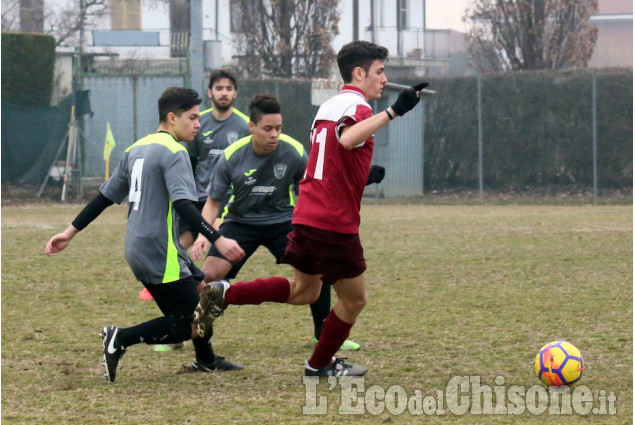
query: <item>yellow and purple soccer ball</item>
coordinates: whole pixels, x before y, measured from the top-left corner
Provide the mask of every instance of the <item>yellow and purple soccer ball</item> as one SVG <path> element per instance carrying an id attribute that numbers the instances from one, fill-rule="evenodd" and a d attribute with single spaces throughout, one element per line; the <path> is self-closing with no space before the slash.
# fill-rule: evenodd
<path id="1" fill-rule="evenodd" d="M 539 379 L 547 386 L 556 386 L 571 385 L 577 382 L 581 378 L 584 367 L 583 357 L 580 351 L 571 343 L 564 341 L 553 341 L 541 348 L 538 353 L 535 360 L 535 371 Z"/>

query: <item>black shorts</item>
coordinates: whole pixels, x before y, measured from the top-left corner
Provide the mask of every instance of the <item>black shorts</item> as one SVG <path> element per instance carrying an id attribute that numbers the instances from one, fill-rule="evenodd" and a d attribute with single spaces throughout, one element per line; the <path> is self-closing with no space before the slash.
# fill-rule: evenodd
<path id="1" fill-rule="evenodd" d="M 280 258 L 285 251 L 287 243 L 287 235 L 292 229 L 291 221 L 268 225 L 250 225 L 231 221 L 222 223 L 220 229 L 220 233 L 225 237 L 235 240 L 245 252 L 245 255 L 241 261 L 237 263 L 232 263 L 233 267 L 225 278 L 230 279 L 234 279 L 242 267 L 251 255 L 261 246 L 265 246 L 273 255 L 278 263 Z M 208 255 L 220 258 L 224 258 L 219 252 L 215 246 L 211 245 Z"/>
<path id="2" fill-rule="evenodd" d="M 143 283 L 150 293 L 158 306 L 164 315 L 181 318 L 193 321 L 194 315 L 194 311 L 199 302 L 199 295 L 197 285 L 200 283 L 191 276 L 174 282 L 159 284 L 149 284 Z"/>
<path id="3" fill-rule="evenodd" d="M 194 311 L 199 302 L 198 284 L 203 280 L 204 274 L 190 259 L 189 267 L 192 275 L 186 278 L 172 282 L 160 284 L 150 284 L 142 282 L 149 292 L 164 315 L 181 318 L 193 321 Z"/>
<path id="4" fill-rule="evenodd" d="M 358 234 L 348 234 L 333 232 L 302 225 L 294 225 L 293 230 L 289 235 L 287 248 L 285 253 L 280 259 L 281 263 L 289 264 L 301 272 L 314 275 L 320 274 L 324 283 L 331 285 L 341 279 L 350 279 L 360 275 L 367 269 L 360 239 Z"/>

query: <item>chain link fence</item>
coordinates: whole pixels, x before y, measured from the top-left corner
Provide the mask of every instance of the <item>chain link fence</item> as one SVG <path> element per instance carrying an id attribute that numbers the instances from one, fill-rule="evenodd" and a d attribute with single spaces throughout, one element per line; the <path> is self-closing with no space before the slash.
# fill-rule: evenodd
<path id="1" fill-rule="evenodd" d="M 632 196 L 633 168 L 633 85 L 632 68 L 594 70 L 518 72 L 495 75 L 428 79 L 435 94 L 425 97 L 420 105 L 405 117 L 396 120 L 376 134 L 377 150 L 374 161 L 391 167 L 381 188 L 383 197 L 418 196 L 435 192 L 458 191 L 477 193 L 482 201 L 485 192 L 562 191 L 593 191 L 595 202 L 603 191 L 622 191 Z M 90 92 L 93 115 L 84 117 L 82 177 L 104 177 L 103 151 L 106 123 L 110 121 L 117 144 L 111 155 L 111 172 L 127 146 L 157 128 L 156 103 L 159 94 L 169 85 L 184 85 L 184 79 L 178 75 L 109 76 L 105 74 L 86 78 L 85 83 Z M 309 148 L 309 130 L 318 107 L 311 104 L 311 80 L 239 80 L 236 108 L 249 115 L 248 104 L 254 95 L 267 92 L 278 97 L 282 105 L 283 131 Z M 371 103 L 376 112 L 388 106 L 398 92 L 385 90 L 385 98 Z M 396 82 L 403 84 L 417 84 L 418 80 Z M 3 140 L 11 140 L 3 127 Z M 417 183 L 404 185 L 410 179 Z"/>
<path id="2" fill-rule="evenodd" d="M 397 137 L 381 137 L 384 144 L 403 144 L 405 149 L 413 149 L 410 145 L 423 144 L 423 155 L 413 155 L 397 164 L 399 169 L 390 171 L 394 177 L 403 180 L 417 167 L 423 171 L 423 178 L 417 190 L 410 189 L 409 196 L 415 196 L 436 191 L 477 191 L 481 200 L 485 191 L 592 191 L 595 201 L 602 190 L 624 190 L 632 193 L 633 169 L 633 84 L 632 69 L 542 71 L 450 78 L 429 78 L 436 93 L 423 99 L 423 114 L 416 110 L 410 113 L 425 121 L 423 134 L 401 134 Z M 262 92 L 272 93 L 280 99 L 283 109 L 284 131 L 301 141 L 308 147 L 308 131 L 318 107 L 311 106 L 309 81 L 258 80 L 241 82 L 237 106 L 245 111 L 251 95 Z M 383 99 L 373 104 L 376 109 L 389 106 L 387 100 Z M 384 193 L 386 197 L 403 196 L 403 190 L 398 194 Z M 420 81 L 413 80 L 399 83 L 414 84 Z M 398 119 L 389 126 L 400 126 Z"/>
<path id="3" fill-rule="evenodd" d="M 437 94 L 427 99 L 425 134 L 425 190 L 433 190 L 457 188 L 478 189 L 481 197 L 484 190 L 527 190 L 542 187 L 576 188 L 593 189 L 596 196 L 599 189 L 632 189 L 633 149 L 633 89 L 632 68 L 549 72 L 526 72 L 436 80 L 432 82 Z"/>

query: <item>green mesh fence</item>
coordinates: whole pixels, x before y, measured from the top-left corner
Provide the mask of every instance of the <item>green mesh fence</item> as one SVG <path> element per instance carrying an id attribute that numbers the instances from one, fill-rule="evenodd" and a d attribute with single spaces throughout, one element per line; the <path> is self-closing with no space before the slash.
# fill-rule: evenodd
<path id="1" fill-rule="evenodd" d="M 596 114 L 597 170 L 598 186 L 606 188 L 632 187 L 633 126 L 633 78 L 631 69 L 593 71 L 527 72 L 484 76 L 480 79 L 481 105 L 482 176 L 484 187 L 492 189 L 525 188 L 546 185 L 571 185 L 590 186 L 593 182 L 593 110 Z M 437 95 L 427 98 L 425 136 L 425 175 L 426 189 L 454 187 L 477 187 L 479 178 L 478 159 L 479 125 L 478 110 L 478 77 L 431 80 Z M 592 87 L 594 77 L 597 95 L 593 98 Z"/>
<path id="2" fill-rule="evenodd" d="M 431 81 L 431 88 L 437 93 L 425 97 L 421 116 L 425 121 L 423 134 L 400 134 L 392 140 L 382 140 L 384 144 L 424 143 L 423 155 L 412 155 L 398 161 L 408 161 L 390 172 L 406 174 L 419 166 L 423 168 L 423 179 L 412 195 L 439 189 L 476 189 L 482 181 L 485 190 L 527 189 L 550 186 L 591 188 L 596 174 L 598 188 L 632 188 L 633 174 L 633 83 L 632 68 L 595 70 L 519 72 L 473 77 L 443 78 L 420 78 Z M 19 174 L 28 167 L 35 177 L 27 179 L 36 182 L 46 173 L 51 160 L 38 160 L 31 156 L 39 151 L 55 149 L 67 123 L 67 117 L 53 120 L 62 126 L 61 135 L 55 135 L 49 130 L 53 124 L 32 124 L 39 113 L 25 113 L 15 107 L 2 105 L 2 181 L 19 180 Z M 309 130 L 318 107 L 311 105 L 311 82 L 307 80 L 274 80 L 240 80 L 236 107 L 247 114 L 247 104 L 255 94 L 266 92 L 276 95 L 280 99 L 283 115 L 283 132 L 292 136 L 309 148 Z M 134 112 L 126 112 L 127 120 L 117 120 L 113 114 L 122 107 L 118 103 L 118 108 L 95 108 L 95 116 L 87 121 L 86 170 L 103 169 L 103 126 L 92 126 L 91 122 L 118 122 L 117 134 L 132 134 Z M 149 95 L 139 94 L 137 105 L 156 105 L 156 94 Z M 131 143 L 132 137 L 120 138 L 121 146 Z M 418 81 L 391 81 L 405 85 Z M 597 147 L 595 157 L 593 148 L 594 134 Z M 29 124 L 21 124 L 24 115 Z M 397 119 L 390 126 L 400 125 Z M 42 138 L 50 132 L 48 141 Z M 479 140 L 482 150 L 479 158 Z M 592 89 L 595 80 L 595 97 Z M 93 176 L 89 171 L 83 176 Z"/>

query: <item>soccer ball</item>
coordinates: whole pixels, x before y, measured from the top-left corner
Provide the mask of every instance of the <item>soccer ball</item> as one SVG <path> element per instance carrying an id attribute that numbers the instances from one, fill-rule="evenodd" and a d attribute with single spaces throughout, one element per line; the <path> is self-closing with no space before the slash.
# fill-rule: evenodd
<path id="1" fill-rule="evenodd" d="M 578 381 L 581 377 L 584 369 L 582 354 L 575 346 L 568 342 L 564 341 L 554 341 L 547 344 L 540 349 L 535 359 L 535 371 L 539 379 L 547 386 L 554 386 L 571 385 Z"/>

